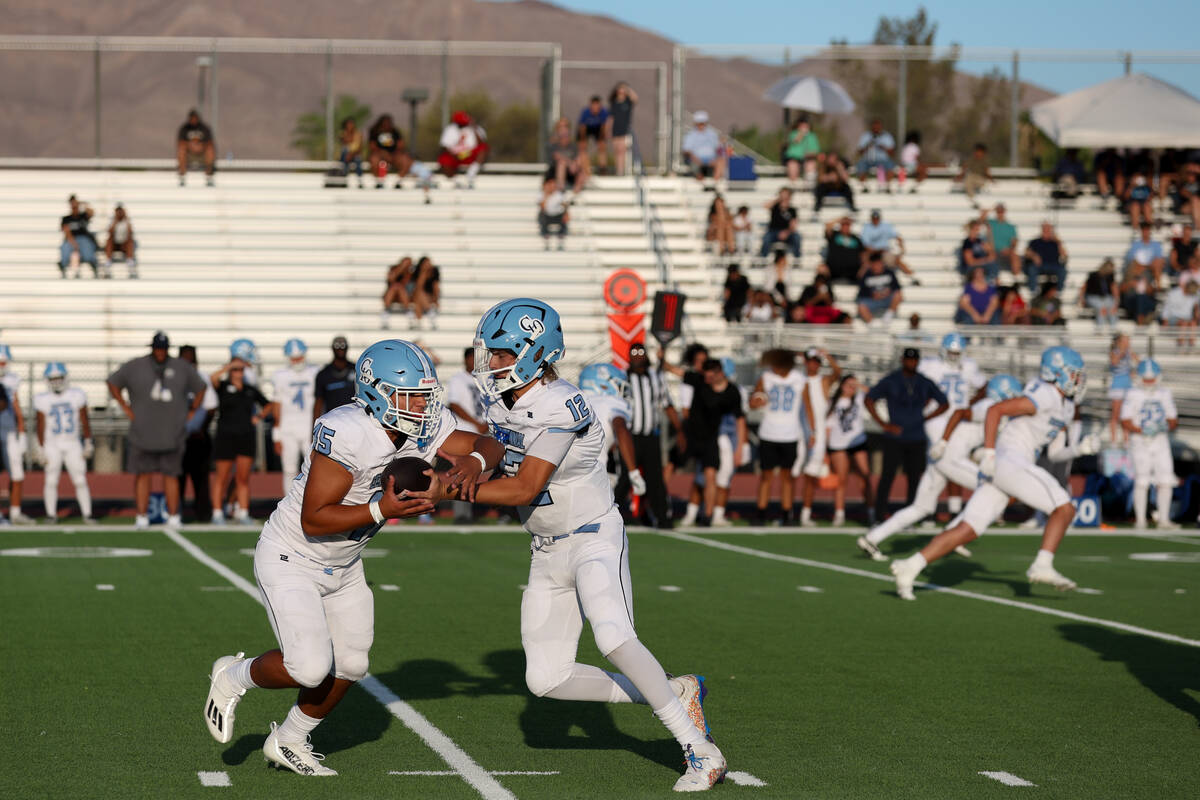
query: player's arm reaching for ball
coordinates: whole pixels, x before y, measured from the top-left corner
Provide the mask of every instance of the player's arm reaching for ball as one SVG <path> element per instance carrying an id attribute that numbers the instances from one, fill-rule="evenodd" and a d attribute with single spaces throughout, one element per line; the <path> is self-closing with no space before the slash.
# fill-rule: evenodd
<path id="1" fill-rule="evenodd" d="M 302 504 L 301 523 L 305 535 L 310 537 L 336 535 L 374 524 L 386 519 L 416 516 L 433 511 L 433 504 L 426 499 L 416 499 L 410 496 L 401 498 L 394 491 L 394 479 L 389 477 L 379 500 L 375 504 L 343 505 L 342 501 L 353 485 L 353 475 L 346 468 L 330 457 L 314 452 L 312 456 Z M 381 519 L 376 519 L 371 506 L 375 505 Z"/>
<path id="2" fill-rule="evenodd" d="M 515 475 L 508 477 L 500 477 L 474 487 L 473 501 L 492 505 L 513 506 L 529 505 L 544 488 L 558 465 L 536 457 L 526 455 L 521 462 Z M 436 503 L 446 499 L 459 499 L 458 488 L 447 483 L 447 473 L 431 472 L 431 484 L 425 492 L 408 493 L 409 498 L 418 498 Z"/>
<path id="3" fill-rule="evenodd" d="M 474 502 L 477 498 L 477 488 L 487 479 L 504 456 L 504 446 L 490 436 L 481 434 L 477 435 L 463 430 L 455 430 L 445 441 L 437 453 L 451 463 L 451 468 L 435 477 L 448 491 L 446 497 Z M 428 474 L 434 475 L 431 469 Z"/>

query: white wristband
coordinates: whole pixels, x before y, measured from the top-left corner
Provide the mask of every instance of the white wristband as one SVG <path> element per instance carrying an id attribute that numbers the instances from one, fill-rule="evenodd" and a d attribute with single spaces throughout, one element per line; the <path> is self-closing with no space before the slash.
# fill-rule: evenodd
<path id="1" fill-rule="evenodd" d="M 271 428 L 271 437 L 273 442 L 280 442 L 282 438 L 280 429 L 276 426 Z"/>
<path id="2" fill-rule="evenodd" d="M 479 462 L 481 466 L 481 471 L 487 471 L 488 467 L 487 466 L 485 457 L 477 451 L 473 451 L 468 455 L 475 457 Z"/>
<path id="3" fill-rule="evenodd" d="M 385 521 L 385 518 L 380 509 L 379 500 L 375 500 L 368 503 L 369 510 L 373 519 L 377 523 L 381 523 Z"/>

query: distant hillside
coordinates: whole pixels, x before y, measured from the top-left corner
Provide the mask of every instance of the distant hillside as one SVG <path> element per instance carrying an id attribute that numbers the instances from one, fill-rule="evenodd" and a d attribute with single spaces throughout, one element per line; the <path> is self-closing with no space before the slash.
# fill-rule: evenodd
<path id="1" fill-rule="evenodd" d="M 4 30 L 10 34 L 233 36 L 559 42 L 567 60 L 671 61 L 673 41 L 604 16 L 580 14 L 538 0 L 498 3 L 469 0 L 344 0 L 336 4 L 322 0 L 97 0 L 82 4 L 61 0 L 7 0 Z M 9 112 L 0 118 L 0 156 L 49 156 L 92 155 L 93 79 L 91 53 L 0 52 L 0 100 Z M 246 158 L 293 157 L 287 143 L 297 115 L 317 108 L 324 95 L 324 57 L 311 56 L 222 56 L 219 61 L 219 149 Z M 102 57 L 104 155 L 115 157 L 168 156 L 176 129 L 196 97 L 197 70 L 193 54 L 118 53 Z M 779 125 L 780 109 L 760 99 L 765 88 L 781 76 L 781 68 L 741 59 L 690 59 L 685 90 L 688 109 L 706 108 L 719 128 Z M 392 111 L 407 129 L 407 111 L 398 97 L 406 86 L 426 86 L 436 95 L 440 82 L 440 64 L 437 58 L 336 57 L 335 92 L 357 95 L 377 112 Z M 484 88 L 501 104 L 538 101 L 539 65 L 534 58 L 454 58 L 450 65 L 452 91 Z M 652 153 L 657 100 L 653 71 L 566 70 L 563 77 L 563 110 L 572 117 L 593 93 L 606 95 L 616 80 L 628 80 L 642 96 L 635 123 L 644 149 Z M 813 61 L 792 65 L 792 74 L 829 75 L 830 63 Z M 1021 97 L 1024 106 L 1052 95 L 1026 83 Z M 863 120 L 846 118 L 838 124 L 846 139 L 861 132 Z M 960 75 L 958 97 L 969 103 L 971 77 Z"/>

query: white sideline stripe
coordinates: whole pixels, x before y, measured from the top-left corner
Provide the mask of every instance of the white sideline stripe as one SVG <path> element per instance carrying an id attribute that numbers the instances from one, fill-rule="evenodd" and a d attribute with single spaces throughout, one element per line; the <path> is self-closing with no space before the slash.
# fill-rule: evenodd
<path id="1" fill-rule="evenodd" d="M 224 771 L 198 771 L 197 774 L 202 785 L 208 787 L 228 787 L 232 785 L 228 773 Z"/>
<path id="2" fill-rule="evenodd" d="M 764 787 L 768 785 L 765 782 L 749 773 L 742 771 L 731 771 L 726 773 L 726 778 L 736 785 L 740 785 L 758 787 Z"/>
<path id="3" fill-rule="evenodd" d="M 394 716 L 419 737 L 486 800 L 516 800 L 515 796 L 484 770 L 448 737 L 431 723 L 413 707 L 402 700 L 376 678 L 368 674 L 358 683 L 391 712 Z M 257 587 L 225 565 L 213 558 L 178 532 L 164 529 L 165 535 L 192 556 L 240 589 L 261 605 L 263 601 Z"/>
<path id="4" fill-rule="evenodd" d="M 918 582 L 915 586 L 929 590 L 1025 610 L 1079 622 L 1083 622 L 1183 645 L 1200 648 L 1200 641 L 1123 623 L 1040 606 L 1034 604 L 926 583 Z M 672 531 L 658 530 L 657 535 L 760 558 L 816 568 L 893 583 L 894 579 L 890 576 L 850 567 L 758 550 Z"/>
<path id="5" fill-rule="evenodd" d="M 980 771 L 979 774 L 997 781 L 1009 786 L 1020 787 L 1035 787 L 1035 784 L 1005 771 Z"/>
<path id="6" fill-rule="evenodd" d="M 488 771 L 488 775 L 499 776 L 549 776 L 562 774 L 558 771 L 523 771 L 501 770 Z M 389 775 L 406 776 L 453 776 L 459 774 L 452 771 L 422 770 L 406 771 L 398 771 L 394 770 L 388 772 Z"/>
<path id="7" fill-rule="evenodd" d="M 115 591 L 115 586 L 111 584 L 97 584 L 96 589 L 100 591 Z"/>

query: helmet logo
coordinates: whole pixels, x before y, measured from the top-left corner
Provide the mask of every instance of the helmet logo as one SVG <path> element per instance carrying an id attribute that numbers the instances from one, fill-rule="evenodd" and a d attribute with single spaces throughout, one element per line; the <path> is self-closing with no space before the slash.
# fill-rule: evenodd
<path id="1" fill-rule="evenodd" d="M 373 359 L 367 358 L 362 361 L 359 367 L 360 380 L 369 384 L 374 382 L 375 378 L 372 367 Z"/>
<path id="2" fill-rule="evenodd" d="M 529 334 L 532 339 L 536 339 L 542 335 L 545 331 L 545 326 L 542 321 L 534 318 L 526 314 L 519 320 L 518 324 L 519 328 Z"/>

